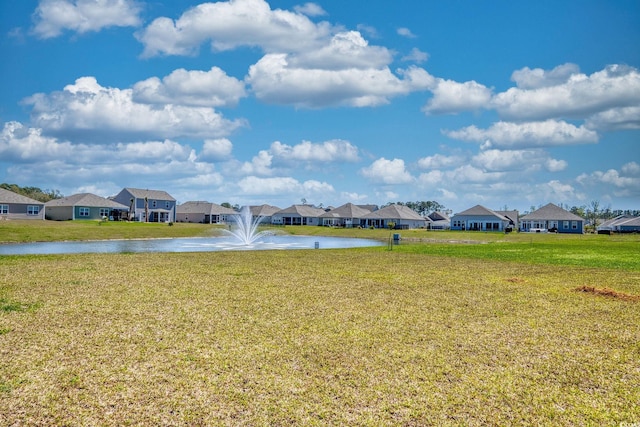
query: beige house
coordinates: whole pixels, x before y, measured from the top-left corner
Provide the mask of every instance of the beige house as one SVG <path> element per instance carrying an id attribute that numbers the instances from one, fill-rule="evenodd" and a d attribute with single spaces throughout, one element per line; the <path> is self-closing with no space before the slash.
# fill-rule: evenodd
<path id="1" fill-rule="evenodd" d="M 234 210 L 217 204 L 204 201 L 189 201 L 176 207 L 176 221 L 179 222 L 200 223 L 211 224 L 227 223 L 231 216 L 238 213 Z"/>
<path id="2" fill-rule="evenodd" d="M 323 226 L 329 226 L 344 227 L 348 228 L 361 226 L 361 219 L 366 215 L 371 213 L 371 210 L 360 207 L 351 203 L 347 203 L 339 207 L 331 210 L 325 213 L 320 216 Z"/>

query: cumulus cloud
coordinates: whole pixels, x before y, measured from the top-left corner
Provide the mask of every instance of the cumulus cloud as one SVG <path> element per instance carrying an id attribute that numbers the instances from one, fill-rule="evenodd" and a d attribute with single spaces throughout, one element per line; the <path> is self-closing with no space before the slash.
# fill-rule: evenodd
<path id="1" fill-rule="evenodd" d="M 144 46 L 143 57 L 159 55 L 190 55 L 195 53 L 203 42 L 210 40 L 213 51 L 223 51 L 242 46 L 252 46 L 259 47 L 267 52 L 282 52 L 305 51 L 318 45 L 319 41 L 328 36 L 332 30 L 331 26 L 325 22 L 316 24 L 303 14 L 279 9 L 272 10 L 265 0 L 231 0 L 212 3 L 204 3 L 186 11 L 176 21 L 165 17 L 157 18 L 148 26 L 137 34 L 137 38 Z M 303 8 L 307 13 L 313 6 L 308 6 Z"/>
<path id="2" fill-rule="evenodd" d="M 418 48 L 413 48 L 410 52 L 410 53 L 402 57 L 402 61 L 410 61 L 418 63 L 421 63 L 427 61 L 429 57 L 429 55 L 425 52 L 420 51 Z"/>
<path id="3" fill-rule="evenodd" d="M 36 94 L 26 99 L 25 104 L 33 106 L 31 115 L 33 124 L 47 132 L 58 135 L 84 134 L 92 139 L 99 138 L 101 134 L 117 135 L 122 139 L 134 139 L 160 137 L 213 137 L 226 135 L 243 124 L 241 120 L 232 121 L 228 120 L 211 108 L 182 106 L 169 104 L 158 107 L 133 102 L 132 89 L 109 88 L 100 86 L 94 77 L 81 77 L 74 84 L 66 86 L 63 91 L 46 94 Z"/>
<path id="4" fill-rule="evenodd" d="M 352 68 L 337 70 L 299 68 L 291 66 L 287 54 L 268 54 L 250 68 L 247 80 L 257 98 L 265 102 L 276 104 L 292 104 L 299 107 L 314 108 L 339 105 L 359 107 L 377 106 L 388 103 L 391 97 L 406 94 L 416 90 L 424 90 L 430 85 L 433 79 L 426 71 L 415 67 L 400 71 L 402 78 L 397 77 L 386 67 L 378 69 L 373 68 L 367 69 Z"/>
<path id="5" fill-rule="evenodd" d="M 640 196 L 640 165 L 636 162 L 631 162 L 622 166 L 620 171 L 613 169 L 609 169 L 605 171 L 595 171 L 589 174 L 582 174 L 577 178 L 577 182 L 589 189 L 595 185 L 604 185 L 617 197 L 635 197 Z"/>
<path id="6" fill-rule="evenodd" d="M 493 171 L 517 171 L 521 172 L 534 171 L 538 170 L 542 167 L 551 172 L 557 172 L 563 170 L 567 167 L 567 162 L 563 160 L 552 159 L 544 150 L 503 150 L 492 149 L 483 151 L 473 157 L 472 162 L 474 165 L 484 170 Z"/>
<path id="7" fill-rule="evenodd" d="M 274 157 L 289 162 L 318 162 L 322 163 L 337 162 L 355 162 L 359 161 L 358 148 L 347 141 L 341 140 L 330 140 L 322 143 L 313 143 L 309 141 L 303 141 L 302 143 L 292 146 L 277 141 L 271 144 L 270 151 Z"/>
<path id="8" fill-rule="evenodd" d="M 418 166 L 423 169 L 434 169 L 447 168 L 459 166 L 463 164 L 467 159 L 465 156 L 457 155 L 447 156 L 439 154 L 418 159 Z"/>
<path id="9" fill-rule="evenodd" d="M 69 141 L 62 142 L 58 142 L 56 138 L 43 136 L 40 129 L 28 127 L 19 122 L 12 121 L 4 124 L 0 137 L 0 157 L 5 161 L 9 161 L 18 163 L 29 162 L 52 159 L 63 159 L 78 154 L 73 152 L 77 149 Z"/>
<path id="10" fill-rule="evenodd" d="M 34 12 L 34 25 L 32 31 L 37 37 L 45 39 L 60 36 L 64 30 L 70 30 L 81 34 L 86 32 L 97 31 L 107 27 L 118 26 L 123 27 L 140 25 L 139 15 L 142 7 L 135 1 L 129 0 L 42 0 Z"/>
<path id="11" fill-rule="evenodd" d="M 577 72 L 571 65 L 567 65 L 555 73 L 561 77 L 551 78 L 544 71 L 538 80 L 532 78 L 533 72 L 521 70 L 515 79 L 523 87 L 511 88 L 494 96 L 491 104 L 503 118 L 518 120 L 541 120 L 566 117 L 583 118 L 609 110 L 627 107 L 640 106 L 640 72 L 635 68 L 622 65 L 611 65 L 588 76 Z M 558 83 L 565 79 L 565 83 Z"/>
<path id="12" fill-rule="evenodd" d="M 322 7 L 315 3 L 309 2 L 302 5 L 294 6 L 294 10 L 298 13 L 305 15 L 314 17 L 317 16 L 322 16 L 328 14 Z"/>
<path id="13" fill-rule="evenodd" d="M 550 70 L 544 70 L 540 68 L 531 69 L 527 67 L 514 71 L 511 78 L 520 89 L 535 89 L 559 85 L 567 82 L 572 75 L 579 73 L 579 68 L 576 64 L 566 63 L 567 64 L 560 65 Z"/>
<path id="14" fill-rule="evenodd" d="M 201 153 L 198 158 L 204 161 L 217 161 L 227 159 L 231 156 L 233 145 L 231 141 L 225 138 L 220 138 L 218 139 L 208 139 L 204 140 L 203 147 Z"/>
<path id="15" fill-rule="evenodd" d="M 325 196 L 335 192 L 333 186 L 327 183 L 314 180 L 309 180 L 301 182 L 291 177 L 263 177 L 249 176 L 242 179 L 238 182 L 238 186 L 244 195 L 276 196 L 293 195 L 298 195 L 302 197 L 315 196 Z"/>
<path id="16" fill-rule="evenodd" d="M 378 183 L 395 185 L 398 184 L 406 184 L 411 183 L 414 179 L 408 171 L 406 170 L 404 160 L 398 159 L 389 160 L 383 157 L 376 160 L 369 166 L 361 169 L 361 174 L 372 182 Z"/>
<path id="17" fill-rule="evenodd" d="M 434 86 L 429 89 L 433 92 L 433 96 L 423 108 L 423 112 L 427 114 L 448 114 L 457 113 L 463 111 L 476 110 L 486 108 L 491 98 L 492 93 L 491 89 L 474 81 L 469 81 L 461 83 L 450 80 L 436 79 Z"/>
<path id="18" fill-rule="evenodd" d="M 132 100 L 137 103 L 160 104 L 173 104 L 206 107 L 235 106 L 242 97 L 246 96 L 244 83 L 233 77 L 228 76 L 223 70 L 214 66 L 208 71 L 177 69 L 160 80 L 156 76 L 137 83 L 133 86 Z"/>
<path id="19" fill-rule="evenodd" d="M 625 130 L 640 129 L 640 105 L 628 107 L 614 108 L 591 115 L 585 123 L 586 128 L 610 131 L 615 130 Z"/>
<path id="20" fill-rule="evenodd" d="M 597 133 L 582 126 L 578 127 L 563 121 L 548 120 L 540 122 L 513 123 L 500 121 L 485 129 L 480 129 L 473 125 L 456 131 L 444 131 L 446 135 L 454 139 L 483 143 L 483 148 L 519 148 L 553 146 L 558 146 L 585 143 L 594 143 L 598 141 Z"/>

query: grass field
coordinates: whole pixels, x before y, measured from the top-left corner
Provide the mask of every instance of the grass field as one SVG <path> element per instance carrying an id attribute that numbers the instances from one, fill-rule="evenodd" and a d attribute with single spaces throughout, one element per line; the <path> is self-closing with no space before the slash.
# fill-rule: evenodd
<path id="1" fill-rule="evenodd" d="M 0 425 L 577 425 L 616 425 L 640 422 L 640 269 L 638 236 L 572 236 L 478 233 L 433 233 L 401 231 L 403 242 L 389 251 L 384 247 L 358 249 L 203 253 L 0 256 Z M 50 235 L 73 235 L 80 239 L 105 226 L 58 223 L 65 232 L 49 231 Z M 163 233 L 209 235 L 215 229 L 178 224 L 158 230 Z M 136 237 L 155 237 L 149 224 L 132 224 Z M 356 234 L 371 232 L 368 236 L 385 239 L 389 231 L 351 230 Z M 347 232 L 319 227 L 295 232 Z"/>

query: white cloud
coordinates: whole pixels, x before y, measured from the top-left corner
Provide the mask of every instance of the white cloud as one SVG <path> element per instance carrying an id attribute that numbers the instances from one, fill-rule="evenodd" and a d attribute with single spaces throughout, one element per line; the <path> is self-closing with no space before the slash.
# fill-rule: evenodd
<path id="1" fill-rule="evenodd" d="M 5 161 L 9 161 L 19 163 L 60 158 L 72 157 L 77 155 L 76 148 L 69 142 L 58 142 L 55 138 L 43 136 L 41 129 L 29 128 L 18 122 L 13 121 L 5 123 L 0 136 L 0 157 Z"/>
<path id="2" fill-rule="evenodd" d="M 137 83 L 133 86 L 132 100 L 139 103 L 160 104 L 172 104 L 207 107 L 235 106 L 242 97 L 246 96 L 244 83 L 228 75 L 218 67 L 213 67 L 208 71 L 188 71 L 184 69 L 177 69 L 161 80 L 156 76 Z"/>
<path id="3" fill-rule="evenodd" d="M 567 162 L 563 160 L 552 159 L 544 150 L 503 150 L 491 149 L 482 151 L 473 157 L 472 163 L 482 169 L 490 171 L 517 171 L 521 173 L 532 171 L 536 171 L 543 167 L 550 172 L 557 172 L 563 170 L 567 167 Z"/>
<path id="4" fill-rule="evenodd" d="M 469 81 L 461 83 L 450 80 L 436 79 L 435 86 L 429 89 L 433 92 L 433 98 L 423 107 L 423 111 L 427 114 L 446 114 L 457 113 L 462 111 L 477 110 L 487 107 L 491 98 L 491 89 L 474 81 Z"/>
<path id="5" fill-rule="evenodd" d="M 610 169 L 606 171 L 595 171 L 590 174 L 582 174 L 577 178 L 577 182 L 584 186 L 585 188 L 590 189 L 597 185 L 603 185 L 607 188 L 607 192 L 613 193 L 617 197 L 640 197 L 640 165 L 634 161 L 623 165 L 620 171 L 614 169 Z"/>
<path id="6" fill-rule="evenodd" d="M 512 73 L 512 82 L 513 80 L 520 89 L 534 89 L 559 85 L 567 82 L 572 75 L 579 73 L 579 67 L 575 64 L 568 63 L 558 66 L 551 70 L 544 70 L 539 68 L 531 69 L 529 67 L 525 67 Z"/>
<path id="7" fill-rule="evenodd" d="M 361 174 L 372 182 L 387 184 L 407 184 L 413 182 L 414 179 L 411 175 L 405 168 L 404 160 L 398 159 L 388 160 L 384 158 L 379 158 L 373 162 L 370 166 L 361 169 Z"/>
<path id="8" fill-rule="evenodd" d="M 327 15 L 327 12 L 319 5 L 315 3 L 309 2 L 302 5 L 294 6 L 294 10 L 298 13 L 305 15 L 314 17 L 319 16 Z"/>
<path id="9" fill-rule="evenodd" d="M 139 14 L 142 8 L 136 1 L 128 0 L 42 0 L 34 12 L 34 18 L 35 24 L 32 30 L 36 36 L 45 39 L 59 36 L 65 30 L 71 30 L 82 34 L 91 31 L 99 31 L 104 28 L 115 26 L 138 26 L 140 22 Z"/>
<path id="10" fill-rule="evenodd" d="M 24 102 L 33 106 L 32 113 L 32 122 L 47 132 L 60 135 L 75 134 L 86 134 L 87 139 L 98 141 L 103 134 L 117 134 L 120 139 L 138 139 L 158 137 L 169 138 L 182 136 L 197 137 L 205 137 L 225 136 L 243 124 L 241 120 L 229 121 L 211 108 L 178 106 L 168 104 L 158 108 L 145 104 L 138 104 L 133 101 L 131 89 L 108 88 L 100 86 L 94 77 L 83 77 L 76 80 L 75 84 L 66 86 L 63 91 L 49 94 L 36 94 L 28 98 Z"/>
<path id="11" fill-rule="evenodd" d="M 584 74 L 575 73 L 570 75 L 565 83 L 548 86 L 544 85 L 550 80 L 544 75 L 540 78 L 542 82 L 531 82 L 531 73 L 519 71 L 524 75 L 517 76 L 518 82 L 524 84 L 525 88 L 511 88 L 504 92 L 497 94 L 492 101 L 493 106 L 501 116 L 508 119 L 527 120 L 542 120 L 552 118 L 569 117 L 582 118 L 615 108 L 631 107 L 640 105 L 640 73 L 636 68 L 620 65 L 611 65 L 588 76 Z M 569 66 L 564 66 L 567 68 L 558 73 L 564 79 L 567 73 L 575 71 Z"/>
<path id="12" fill-rule="evenodd" d="M 459 184 L 470 183 L 482 183 L 500 181 L 505 176 L 505 172 L 487 172 L 481 169 L 471 165 L 465 165 L 445 173 L 446 179 L 450 182 L 455 182 Z"/>
<path id="13" fill-rule="evenodd" d="M 265 0 L 231 0 L 201 4 L 184 12 L 176 21 L 165 17 L 157 18 L 148 26 L 137 34 L 138 40 L 144 44 L 143 56 L 148 57 L 161 54 L 170 55 L 189 55 L 195 53 L 204 41 L 210 40 L 213 51 L 223 51 L 242 46 L 257 46 L 267 52 L 282 51 L 288 52 L 297 51 L 306 51 L 318 45 L 318 41 L 327 37 L 333 29 L 326 23 L 314 23 L 304 14 L 278 9 L 272 10 Z"/>
<path id="14" fill-rule="evenodd" d="M 402 61 L 411 61 L 415 62 L 420 63 L 427 61 L 429 57 L 429 55 L 425 52 L 420 51 L 418 48 L 413 48 L 410 52 L 410 53 L 402 57 Z"/>
<path id="15" fill-rule="evenodd" d="M 582 126 L 578 127 L 563 121 L 547 120 L 540 122 L 513 123 L 501 121 L 493 124 L 489 129 L 480 129 L 475 126 L 471 126 L 455 131 L 444 131 L 446 135 L 454 139 L 484 143 L 482 147 L 505 148 L 519 148 L 553 146 L 557 146 L 586 143 L 594 143 L 598 141 L 597 133 Z"/>
<path id="16" fill-rule="evenodd" d="M 640 164 L 634 161 L 627 163 L 622 166 L 621 171 L 626 175 L 640 175 Z"/>
<path id="17" fill-rule="evenodd" d="M 627 130 L 640 129 L 640 105 L 628 107 L 614 108 L 592 115 L 585 123 L 586 128 L 611 131 L 612 130 Z"/>
<path id="18" fill-rule="evenodd" d="M 242 179 L 238 182 L 238 186 L 244 195 L 259 196 L 276 196 L 281 197 L 284 195 L 298 195 L 302 197 L 321 196 L 325 196 L 334 192 L 334 188 L 329 183 L 312 180 L 301 182 L 291 177 L 263 177 L 249 176 Z"/>
<path id="19" fill-rule="evenodd" d="M 422 158 L 418 160 L 418 166 L 423 169 L 436 169 L 454 167 L 462 165 L 468 158 L 459 155 L 447 156 L 439 154 L 435 154 L 435 155 Z"/>
<path id="20" fill-rule="evenodd" d="M 401 27 L 397 29 L 397 34 L 408 38 L 416 38 L 416 35 L 413 34 L 410 29 L 409 29 L 405 27 Z"/>
<path id="21" fill-rule="evenodd" d="M 358 149 L 348 141 L 340 140 L 331 140 L 317 144 L 309 141 L 305 141 L 294 146 L 287 145 L 277 141 L 271 144 L 270 151 L 274 157 L 287 161 L 298 162 L 302 161 L 307 162 L 319 162 L 323 163 L 336 162 L 359 162 Z"/>
<path id="22" fill-rule="evenodd" d="M 340 70 L 310 69 L 291 67 L 287 54 L 269 54 L 250 67 L 248 79 L 257 98 L 268 103 L 281 104 L 292 104 L 296 106 L 309 108 L 342 105 L 361 107 L 375 106 L 388 103 L 391 97 L 407 94 L 413 91 L 426 89 L 430 85 L 433 78 L 424 70 L 414 67 L 400 71 L 402 79 L 391 73 L 388 68 L 372 69 L 362 69 L 352 68 Z"/>
<path id="23" fill-rule="evenodd" d="M 257 175 L 268 176 L 273 174 L 272 163 L 273 155 L 266 150 L 262 150 L 255 156 L 254 156 L 250 162 L 244 162 L 238 171 L 244 175 Z"/>
<path id="24" fill-rule="evenodd" d="M 221 138 L 217 139 L 207 139 L 204 141 L 202 151 L 198 158 L 204 161 L 217 161 L 227 159 L 231 156 L 233 145 L 231 141 L 225 138 Z"/>

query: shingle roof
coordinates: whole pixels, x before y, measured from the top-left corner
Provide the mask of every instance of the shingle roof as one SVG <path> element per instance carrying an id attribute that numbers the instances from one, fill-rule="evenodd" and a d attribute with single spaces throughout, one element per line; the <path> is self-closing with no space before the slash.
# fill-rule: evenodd
<path id="1" fill-rule="evenodd" d="M 393 204 L 367 214 L 362 218 L 373 219 L 394 219 L 415 220 L 419 220 L 427 222 L 432 220 L 430 218 L 426 218 L 421 216 L 416 212 L 410 208 L 406 206 L 402 205 Z"/>
<path id="2" fill-rule="evenodd" d="M 258 206 L 251 206 L 250 208 L 252 216 L 261 217 L 270 217 L 275 213 L 281 210 L 279 207 L 265 204 Z"/>
<path id="3" fill-rule="evenodd" d="M 204 201 L 189 201 L 177 206 L 176 209 L 176 213 L 183 214 L 193 214 L 197 213 L 202 214 L 232 215 L 238 213 L 234 210 L 217 204 Z"/>
<path id="4" fill-rule="evenodd" d="M 129 210 L 129 207 L 110 199 L 104 198 L 91 193 L 80 193 L 58 199 L 54 199 L 47 202 L 45 206 L 49 207 L 60 206 L 74 206 L 97 207 L 111 208 L 125 210 Z"/>
<path id="5" fill-rule="evenodd" d="M 508 221 L 510 220 L 503 215 L 496 212 L 481 205 L 477 205 L 462 212 L 455 214 L 454 217 L 463 216 L 494 216 L 498 218 L 503 221 Z"/>
<path id="6" fill-rule="evenodd" d="M 319 217 L 326 212 L 325 211 L 308 205 L 293 205 L 277 212 L 275 212 L 279 215 L 284 214 L 296 214 L 302 217 Z"/>
<path id="7" fill-rule="evenodd" d="M 370 213 L 371 211 L 360 207 L 351 203 L 347 203 L 321 215 L 322 218 L 361 218 Z"/>
<path id="8" fill-rule="evenodd" d="M 523 216 L 520 220 L 545 220 L 568 221 L 583 221 L 583 218 L 557 206 L 551 203 L 546 205 L 529 214 Z"/>
<path id="9" fill-rule="evenodd" d="M 13 192 L 0 187 L 0 202 L 3 203 L 20 204 L 39 205 L 43 205 L 44 203 L 19 194 Z"/>
<path id="10" fill-rule="evenodd" d="M 175 199 L 165 191 L 159 190 L 138 189 L 134 188 L 125 188 L 128 192 L 136 198 L 140 199 L 144 199 L 146 197 L 153 200 L 164 200 L 175 201 Z"/>

